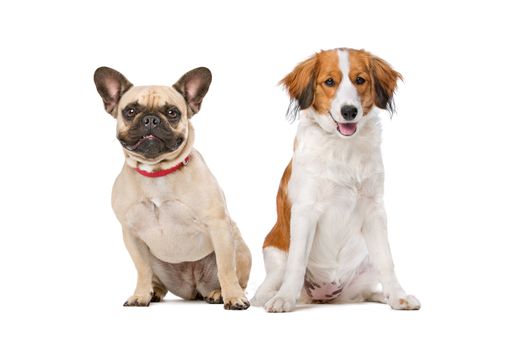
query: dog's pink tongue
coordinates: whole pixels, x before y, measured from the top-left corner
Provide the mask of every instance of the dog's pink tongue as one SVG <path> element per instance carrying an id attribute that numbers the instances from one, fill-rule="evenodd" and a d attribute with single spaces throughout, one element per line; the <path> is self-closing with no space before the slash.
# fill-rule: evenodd
<path id="1" fill-rule="evenodd" d="M 349 136 L 353 135 L 356 131 L 357 127 L 357 123 L 338 123 L 338 129 L 341 134 L 345 136 Z"/>

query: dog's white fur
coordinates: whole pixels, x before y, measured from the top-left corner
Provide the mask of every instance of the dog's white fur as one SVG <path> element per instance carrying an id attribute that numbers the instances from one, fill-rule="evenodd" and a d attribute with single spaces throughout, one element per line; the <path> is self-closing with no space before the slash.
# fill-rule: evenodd
<path id="1" fill-rule="evenodd" d="M 356 89 L 348 78 L 349 67 L 348 51 L 339 51 L 340 68 L 345 80 L 339 86 L 330 110 L 334 119 L 339 122 L 345 122 L 340 113 L 341 106 L 347 104 L 355 105 L 360 110 L 355 120 L 358 124 L 356 133 L 349 137 L 341 135 L 337 130 L 336 123 L 328 116 L 318 114 L 312 107 L 301 111 L 292 163 L 292 172 L 288 185 L 288 198 L 291 203 L 290 246 L 288 254 L 274 247 L 266 247 L 264 253 L 267 276 L 252 301 L 255 305 L 263 305 L 267 311 L 274 312 L 290 311 L 295 305 L 305 282 L 305 275 L 326 286 L 335 284 L 344 287 L 334 302 L 366 301 L 387 302 L 393 309 L 417 309 L 421 306 L 415 297 L 407 295 L 397 280 L 387 237 L 386 215 L 383 202 L 384 172 L 380 145 L 381 141 L 381 129 L 378 116 L 379 109 L 375 107 L 364 117 Z M 312 301 L 303 290 L 302 301 Z"/>

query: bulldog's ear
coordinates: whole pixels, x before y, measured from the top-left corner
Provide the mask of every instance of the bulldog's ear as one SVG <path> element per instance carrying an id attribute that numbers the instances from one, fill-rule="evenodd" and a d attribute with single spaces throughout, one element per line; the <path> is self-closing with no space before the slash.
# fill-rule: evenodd
<path id="1" fill-rule="evenodd" d="M 116 108 L 122 95 L 133 86 L 120 72 L 108 67 L 100 67 L 95 71 L 94 78 L 95 84 L 98 92 L 102 98 L 106 111 L 110 114 L 116 117 Z"/>
<path id="2" fill-rule="evenodd" d="M 202 101 L 208 90 L 212 80 L 212 75 L 210 70 L 205 67 L 198 67 L 184 74 L 172 87 L 182 94 L 186 100 L 190 110 L 188 114 L 190 117 L 199 111 Z"/>
<path id="3" fill-rule="evenodd" d="M 375 96 L 375 103 L 377 107 L 388 110 L 392 114 L 395 110 L 395 105 L 393 99 L 397 84 L 398 79 L 402 80 L 403 79 L 401 74 L 393 69 L 386 61 L 376 56 L 371 56 L 371 72 Z"/>
<path id="4" fill-rule="evenodd" d="M 316 54 L 296 66 L 293 71 L 283 78 L 280 82 L 287 90 L 291 99 L 287 114 L 289 119 L 293 121 L 296 117 L 299 111 L 310 107 L 314 103 L 315 97 L 315 89 L 318 72 L 318 59 Z"/>

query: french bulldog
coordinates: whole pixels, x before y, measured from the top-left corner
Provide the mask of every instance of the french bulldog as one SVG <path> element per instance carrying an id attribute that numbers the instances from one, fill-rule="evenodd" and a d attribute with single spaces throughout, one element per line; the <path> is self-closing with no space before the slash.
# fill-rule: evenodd
<path id="1" fill-rule="evenodd" d="M 117 137 L 123 148 L 125 159 L 124 165 L 113 186 L 112 207 L 122 227 L 124 242 L 137 270 L 137 283 L 135 291 L 125 302 L 123 306 L 147 306 L 152 302 L 161 301 L 168 291 L 186 300 L 204 299 L 207 303 L 224 303 L 224 308 L 230 310 L 245 310 L 250 305 L 244 293 L 249 277 L 251 265 L 251 255 L 234 221 L 230 218 L 223 193 L 199 152 L 194 147 L 194 129 L 190 119 L 199 111 L 212 79 L 210 70 L 202 66 L 186 73 L 172 86 L 134 86 L 120 73 L 108 67 L 100 67 L 95 71 L 94 80 L 107 112 L 115 118 L 117 123 Z"/>

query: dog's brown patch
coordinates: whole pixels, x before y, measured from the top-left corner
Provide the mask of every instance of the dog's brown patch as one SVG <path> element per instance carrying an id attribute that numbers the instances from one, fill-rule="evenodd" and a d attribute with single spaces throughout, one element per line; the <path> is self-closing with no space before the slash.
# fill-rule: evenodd
<path id="1" fill-rule="evenodd" d="M 350 69 L 349 78 L 351 82 L 355 87 L 360 97 L 363 114 L 366 116 L 373 107 L 375 103 L 375 91 L 373 87 L 374 83 L 370 72 L 371 58 L 370 54 L 362 50 L 351 50 L 349 52 Z M 364 83 L 358 85 L 356 82 L 358 78 L 364 79 Z"/>
<path id="2" fill-rule="evenodd" d="M 318 54 L 317 55 L 318 64 L 319 68 L 318 75 L 316 78 L 316 86 L 313 107 L 319 114 L 327 114 L 331 107 L 332 101 L 336 95 L 337 89 L 343 78 L 342 72 L 340 71 L 337 50 L 331 50 L 329 51 L 324 51 Z M 333 79 L 335 84 L 333 87 L 329 87 L 324 82 L 330 78 Z"/>
<path id="3" fill-rule="evenodd" d="M 361 50 L 364 53 L 369 56 L 370 64 L 370 71 L 372 79 L 374 103 L 378 107 L 393 112 L 394 108 L 393 98 L 397 85 L 397 79 L 402 80 L 403 78 L 401 74 L 393 69 L 386 61 L 365 51 Z"/>
<path id="4" fill-rule="evenodd" d="M 292 162 L 290 161 L 283 174 L 280 184 L 276 200 L 277 204 L 277 221 L 276 223 L 264 241 L 263 248 L 270 247 L 274 247 L 287 252 L 290 244 L 290 226 L 291 204 L 288 198 L 288 184 L 292 171 Z"/>

